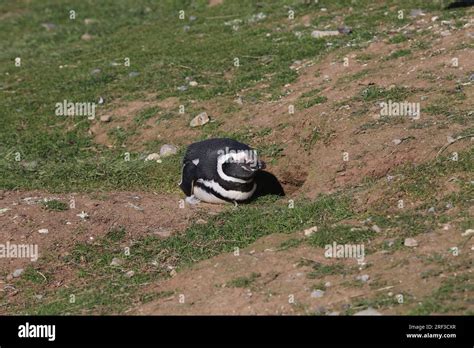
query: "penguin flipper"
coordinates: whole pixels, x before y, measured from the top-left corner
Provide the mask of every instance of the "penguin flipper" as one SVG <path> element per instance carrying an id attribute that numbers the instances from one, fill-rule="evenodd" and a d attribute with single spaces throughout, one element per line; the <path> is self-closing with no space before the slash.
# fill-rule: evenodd
<path id="1" fill-rule="evenodd" d="M 188 197 L 192 195 L 193 183 L 193 182 L 196 178 L 196 171 L 197 167 L 191 162 L 186 162 L 183 164 L 182 173 L 182 179 L 180 184 L 179 185 L 182 190 L 185 194 Z"/>

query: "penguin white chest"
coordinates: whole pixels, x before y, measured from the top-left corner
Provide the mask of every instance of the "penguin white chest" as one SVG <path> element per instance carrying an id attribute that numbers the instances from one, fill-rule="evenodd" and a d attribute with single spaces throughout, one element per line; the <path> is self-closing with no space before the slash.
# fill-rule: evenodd
<path id="1" fill-rule="evenodd" d="M 254 193 L 256 189 L 256 185 L 254 182 L 253 188 L 249 191 L 226 190 L 218 183 L 213 180 L 198 179 L 194 186 L 193 191 L 194 196 L 202 201 L 212 203 L 223 203 L 227 202 L 219 197 L 222 197 L 231 201 L 244 201 L 250 198 Z"/>

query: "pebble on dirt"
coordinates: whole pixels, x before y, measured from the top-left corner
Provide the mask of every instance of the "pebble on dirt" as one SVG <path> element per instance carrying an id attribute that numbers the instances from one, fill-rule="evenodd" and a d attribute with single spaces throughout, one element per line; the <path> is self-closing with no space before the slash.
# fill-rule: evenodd
<path id="1" fill-rule="evenodd" d="M 316 226 L 309 228 L 305 230 L 304 231 L 304 235 L 308 237 L 312 235 L 313 233 L 318 231 L 318 227 Z"/>
<path id="2" fill-rule="evenodd" d="M 408 247 L 414 247 L 418 246 L 418 243 L 415 239 L 411 238 L 406 238 L 404 242 L 404 245 Z"/>
<path id="3" fill-rule="evenodd" d="M 192 127 L 196 127 L 201 126 L 209 122 L 210 119 L 207 113 L 205 112 L 203 112 L 199 114 L 191 120 L 190 125 Z"/>
<path id="4" fill-rule="evenodd" d="M 319 298 L 323 297 L 325 292 L 322 290 L 317 289 L 317 290 L 312 291 L 311 293 L 311 297 L 314 298 Z"/>
<path id="5" fill-rule="evenodd" d="M 113 258 L 110 264 L 110 266 L 121 266 L 123 264 L 123 260 L 119 258 L 115 258 L 117 257 Z"/>
<path id="6" fill-rule="evenodd" d="M 145 159 L 145 161 L 158 161 L 156 162 L 160 161 L 160 155 L 157 153 L 152 153 L 148 155 Z"/>
<path id="7" fill-rule="evenodd" d="M 164 157 L 163 158 L 173 155 L 177 153 L 178 149 L 176 146 L 168 144 L 165 144 L 161 146 L 160 151 L 160 157 Z"/>
<path id="8" fill-rule="evenodd" d="M 16 269 L 12 274 L 13 277 L 16 278 L 20 277 L 21 275 L 24 271 L 24 269 L 22 268 L 18 268 L 20 269 Z"/>
<path id="9" fill-rule="evenodd" d="M 381 313 L 370 307 L 366 309 L 355 313 L 354 316 L 377 316 L 382 315 Z"/>

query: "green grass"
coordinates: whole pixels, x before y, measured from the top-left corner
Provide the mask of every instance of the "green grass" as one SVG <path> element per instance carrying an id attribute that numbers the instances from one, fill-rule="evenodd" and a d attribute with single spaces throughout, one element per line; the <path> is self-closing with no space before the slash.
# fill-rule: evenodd
<path id="1" fill-rule="evenodd" d="M 226 283 L 226 286 L 230 287 L 241 288 L 247 288 L 253 284 L 261 275 L 261 274 L 253 272 L 247 277 L 239 277 L 232 280 Z"/>
<path id="2" fill-rule="evenodd" d="M 272 197 L 261 198 L 253 205 L 240 206 L 236 209 L 231 208 L 209 219 L 207 225 L 193 224 L 182 233 L 164 239 L 152 236 L 141 237 L 130 243 L 126 238 L 128 232 L 121 226 L 110 230 L 105 237 L 97 240 L 93 244 L 85 243 L 76 244 L 70 254 L 61 258 L 61 262 L 72 266 L 77 278 L 71 288 L 58 291 L 45 290 L 43 283 L 38 284 L 30 279 L 21 279 L 31 296 L 35 291 L 46 292 L 44 301 L 40 304 L 28 301 L 21 306 L 12 310 L 16 312 L 37 314 L 82 313 L 120 313 L 129 306 L 131 301 L 141 295 L 139 291 L 142 284 L 169 277 L 169 270 L 186 268 L 199 261 L 227 252 L 233 252 L 236 247 L 243 248 L 264 236 L 275 233 L 291 233 L 310 226 L 333 223 L 352 216 L 349 197 L 332 195 L 320 197 L 314 201 L 297 201 L 294 208 L 288 208 L 287 204 Z M 44 268 L 48 255 L 36 262 L 35 271 Z M 109 265 L 114 258 L 123 259 L 123 264 L 117 268 Z M 128 279 L 124 273 L 132 269 L 136 274 Z M 76 302 L 70 303 L 69 298 L 71 294 L 75 294 Z M 124 245 L 129 245 L 130 255 L 125 254 Z M 53 260 L 58 256 L 50 255 Z M 243 284 L 245 279 L 236 283 Z"/>
<path id="3" fill-rule="evenodd" d="M 42 202 L 43 207 L 48 210 L 53 211 L 64 211 L 69 209 L 69 206 L 65 203 L 58 200 L 49 200 L 51 201 Z"/>

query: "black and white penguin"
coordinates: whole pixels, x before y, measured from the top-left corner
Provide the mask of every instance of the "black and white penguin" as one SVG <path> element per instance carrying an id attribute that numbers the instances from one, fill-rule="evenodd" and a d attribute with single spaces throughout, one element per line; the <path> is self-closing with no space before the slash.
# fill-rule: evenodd
<path id="1" fill-rule="evenodd" d="M 248 146 L 235 140 L 226 138 L 210 139 L 194 143 L 188 147 L 183 160 L 182 177 L 179 185 L 187 197 L 186 202 L 193 204 L 203 201 L 209 203 L 242 202 L 248 201 L 254 194 L 257 188 L 257 184 L 254 179 L 258 171 L 265 168 L 264 162 L 260 161 L 255 150 Z"/>

